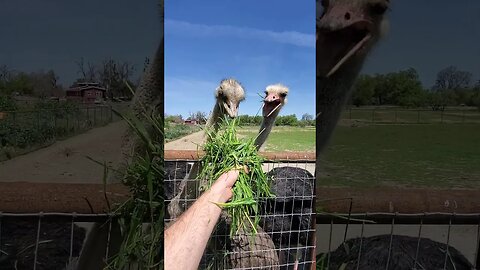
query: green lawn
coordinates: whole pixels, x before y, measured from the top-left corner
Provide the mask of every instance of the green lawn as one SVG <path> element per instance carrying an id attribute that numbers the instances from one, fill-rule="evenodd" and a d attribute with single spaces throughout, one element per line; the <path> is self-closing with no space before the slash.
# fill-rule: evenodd
<path id="1" fill-rule="evenodd" d="M 339 126 L 334 133 L 331 143 L 321 159 L 321 185 L 340 186 L 419 186 L 476 188 L 480 187 L 480 124 L 438 124 L 418 125 L 412 124 L 410 125 L 368 125 L 356 127 Z"/>
<path id="2" fill-rule="evenodd" d="M 315 152 L 315 127 L 299 127 L 279 126 L 275 126 L 272 130 L 267 140 L 266 144 L 265 151 L 304 151 Z M 238 130 L 239 136 L 246 136 L 253 137 L 257 135 L 259 131 L 259 127 L 243 127 Z"/>

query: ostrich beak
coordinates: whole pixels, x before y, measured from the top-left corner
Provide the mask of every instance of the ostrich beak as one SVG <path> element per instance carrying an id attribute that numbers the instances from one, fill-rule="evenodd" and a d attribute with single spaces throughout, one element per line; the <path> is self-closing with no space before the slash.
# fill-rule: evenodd
<path id="1" fill-rule="evenodd" d="M 320 20 L 317 29 L 317 48 L 326 48 L 317 52 L 317 68 L 322 76 L 329 77 L 340 69 L 347 61 L 360 53 L 364 47 L 366 47 L 373 36 L 374 23 L 365 15 L 361 12 L 347 6 L 339 6 L 327 11 Z"/>
<path id="2" fill-rule="evenodd" d="M 238 116 L 238 105 L 233 102 L 230 102 L 226 101 L 228 102 L 223 102 L 223 107 L 229 116 L 230 118 L 234 118 Z"/>
<path id="3" fill-rule="evenodd" d="M 282 97 L 277 94 L 273 93 L 268 93 L 264 100 L 263 110 L 262 113 L 264 117 L 268 117 L 273 113 L 281 108 L 281 107 L 284 103 L 286 97 Z"/>

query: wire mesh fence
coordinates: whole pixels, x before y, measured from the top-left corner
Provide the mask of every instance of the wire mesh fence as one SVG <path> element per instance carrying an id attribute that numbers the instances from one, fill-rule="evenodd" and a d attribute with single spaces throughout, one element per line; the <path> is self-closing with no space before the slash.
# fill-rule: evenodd
<path id="1" fill-rule="evenodd" d="M 106 228 L 111 228 L 111 220 L 108 215 L 104 214 L 51 213 L 26 213 L 22 214 L 14 213 L 0 213 L 0 269 L 33 269 L 37 270 L 64 269 L 77 269 L 77 260 L 80 255 L 86 234 L 91 226 L 91 221 L 103 221 Z M 109 253 L 109 243 L 102 247 L 102 242 L 98 242 L 99 248 L 103 250 L 106 259 L 113 255 Z M 110 230 L 107 230 L 107 238 L 110 234 Z"/>
<path id="2" fill-rule="evenodd" d="M 361 213 L 340 215 L 340 214 L 317 213 L 317 269 L 469 269 L 477 269 L 480 262 L 479 256 L 480 236 L 480 213 L 461 214 L 457 213 L 424 213 L 412 214 L 390 213 Z"/>
<path id="3" fill-rule="evenodd" d="M 223 213 L 211 237 L 201 262 L 200 269 L 310 269 L 314 264 L 315 231 L 314 224 L 314 161 L 298 160 L 276 160 L 263 163 L 263 169 L 272 180 L 272 188 L 275 198 L 257 198 L 260 208 L 260 221 L 257 235 L 255 236 L 240 231 L 231 238 L 229 234 L 229 218 Z M 165 167 L 166 171 L 165 182 L 166 197 L 165 202 L 167 211 L 165 220 L 166 226 L 173 222 L 196 201 L 201 194 L 199 190 L 199 181 L 189 173 L 196 161 L 175 159 L 173 160 L 165 160 Z"/>
<path id="4" fill-rule="evenodd" d="M 384 124 L 388 123 L 411 124 L 422 124 L 445 123 L 480 123 L 480 111 L 477 109 L 448 109 L 444 110 L 418 109 L 383 108 L 349 108 L 343 112 L 342 119 L 354 120 L 362 122 Z"/>
<path id="5" fill-rule="evenodd" d="M 10 159 L 25 152 L 28 152 L 52 143 L 59 139 L 79 134 L 93 128 L 102 126 L 120 119 L 114 114 L 111 105 L 93 105 L 91 106 L 66 106 L 61 108 L 18 111 L 4 111 L 0 112 L 0 160 Z M 116 105 L 114 109 L 123 111 L 125 106 Z"/>

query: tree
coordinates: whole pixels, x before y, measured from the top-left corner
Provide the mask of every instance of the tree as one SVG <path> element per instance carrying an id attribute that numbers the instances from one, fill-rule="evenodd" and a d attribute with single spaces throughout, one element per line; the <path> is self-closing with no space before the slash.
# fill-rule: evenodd
<path id="1" fill-rule="evenodd" d="M 458 70 L 455 66 L 450 66 L 444 69 L 443 69 L 438 72 L 435 84 L 434 89 L 438 91 L 445 90 L 456 90 L 469 87 L 472 81 L 472 73 L 465 71 Z"/>
<path id="2" fill-rule="evenodd" d="M 134 66 L 133 66 L 127 62 L 122 62 L 111 59 L 107 59 L 102 62 L 97 72 L 99 81 L 106 89 L 106 95 L 111 98 L 118 96 L 124 96 L 131 97 L 132 95 L 129 88 L 126 86 L 127 82 L 133 89 L 134 87 L 131 78 L 133 74 L 134 70 Z"/>
<path id="3" fill-rule="evenodd" d="M 205 124 L 207 121 L 207 114 L 203 112 L 199 111 L 198 111 L 194 113 L 190 113 L 190 115 L 189 119 L 194 120 L 196 120 L 198 124 Z"/>
<path id="4" fill-rule="evenodd" d="M 279 115 L 275 121 L 275 125 L 278 126 L 296 126 L 298 123 L 298 119 L 297 121 L 296 115 L 292 114 L 293 115 L 280 116 Z"/>
<path id="5" fill-rule="evenodd" d="M 313 120 L 313 115 L 306 113 L 304 115 L 303 113 L 301 120 L 304 121 L 309 121 Z"/>
<path id="6" fill-rule="evenodd" d="M 352 104 L 358 107 L 364 105 L 371 105 L 373 100 L 372 100 L 374 96 L 376 87 L 376 78 L 369 75 L 360 75 L 357 79 L 354 85 L 354 90 L 352 94 Z"/>
<path id="7" fill-rule="evenodd" d="M 76 61 L 78 72 L 79 74 L 80 72 L 81 78 L 77 81 L 82 82 L 97 82 L 96 76 L 97 72 L 95 65 L 89 62 L 85 64 L 84 59 L 83 57 Z"/>

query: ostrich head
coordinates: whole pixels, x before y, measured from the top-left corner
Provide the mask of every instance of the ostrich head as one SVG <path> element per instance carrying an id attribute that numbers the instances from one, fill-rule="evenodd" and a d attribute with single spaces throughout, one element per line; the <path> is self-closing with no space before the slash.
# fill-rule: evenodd
<path id="1" fill-rule="evenodd" d="M 317 54 L 316 66 L 317 70 L 317 87 L 316 98 L 317 120 L 316 147 L 317 155 L 321 153 L 329 140 L 339 118 L 343 107 L 351 92 L 354 83 L 368 54 L 386 31 L 387 23 L 385 14 L 389 6 L 389 1 L 385 0 L 317 0 L 317 8 L 320 1 L 323 7 L 323 12 L 317 20 L 317 42 L 316 46 Z"/>
<path id="2" fill-rule="evenodd" d="M 234 79 L 230 78 L 231 79 L 225 79 L 221 81 L 215 92 L 215 96 L 217 104 L 220 109 L 222 113 L 227 115 L 231 118 L 237 117 L 238 111 L 239 103 L 245 99 L 245 95 L 244 90 L 240 83 Z"/>
<path id="3" fill-rule="evenodd" d="M 270 85 L 266 87 L 265 93 L 265 97 L 263 101 L 263 107 L 262 114 L 264 118 L 271 118 L 269 117 L 275 118 L 278 114 L 282 107 L 286 104 L 287 100 L 287 96 L 289 89 L 285 86 L 281 84 L 273 84 L 275 85 Z"/>
<path id="4" fill-rule="evenodd" d="M 348 69 L 348 65 L 354 63 L 363 62 L 363 60 L 371 49 L 387 29 L 387 21 L 384 16 L 389 6 L 389 0 L 321 0 L 323 8 L 323 12 L 317 23 L 317 48 L 323 48 L 318 52 L 317 71 L 321 76 L 328 77 L 343 69 Z"/>

